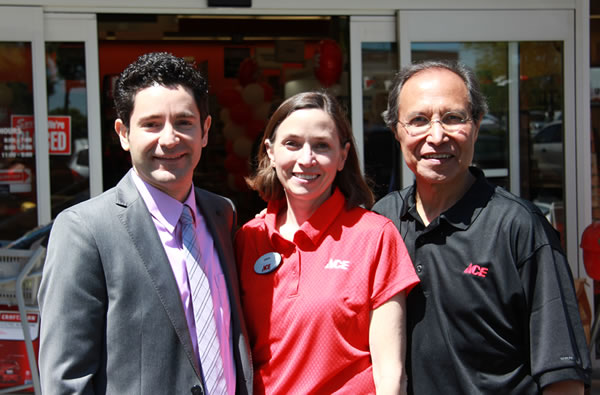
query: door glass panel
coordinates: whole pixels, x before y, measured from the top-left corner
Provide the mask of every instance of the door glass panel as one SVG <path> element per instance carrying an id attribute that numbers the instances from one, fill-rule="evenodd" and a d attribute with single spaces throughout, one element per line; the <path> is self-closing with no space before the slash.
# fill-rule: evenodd
<path id="1" fill-rule="evenodd" d="M 88 127 L 87 116 L 88 118 L 86 83 L 85 54 L 84 42 L 52 42 L 46 44 L 46 65 L 48 104 L 49 151 L 52 211 L 53 218 L 63 209 L 89 197 Z"/>
<path id="2" fill-rule="evenodd" d="M 537 204 L 552 224 L 561 234 L 561 242 L 565 248 L 564 171 L 564 145 L 563 108 L 564 104 L 563 75 L 563 42 L 520 42 L 519 47 L 520 70 L 519 103 L 520 124 L 519 137 L 520 145 L 521 195 Z"/>
<path id="3" fill-rule="evenodd" d="M 564 101 L 563 87 L 562 42 L 462 42 L 446 43 L 412 43 L 411 56 L 413 61 L 432 59 L 447 59 L 459 61 L 474 69 L 489 104 L 489 112 L 482 121 L 475 149 L 473 164 L 483 169 L 488 179 L 496 184 L 509 189 L 509 149 L 518 149 L 520 189 L 511 191 L 532 201 L 538 206 L 557 230 L 564 236 L 564 163 L 562 118 Z M 519 127 L 517 148 L 509 145 L 509 86 L 514 81 L 518 81 L 518 111 Z M 518 58 L 518 75 L 510 76 L 508 59 L 513 55 Z"/>
<path id="4" fill-rule="evenodd" d="M 385 124 L 381 114 L 387 107 L 388 92 L 398 65 L 397 47 L 396 43 L 384 42 L 374 43 L 362 43 L 361 53 L 362 61 L 363 120 L 365 173 L 373 183 L 372 187 L 378 200 L 390 191 L 398 189 L 400 184 L 400 168 L 399 163 L 401 158 L 399 146 L 392 133 Z"/>
<path id="5" fill-rule="evenodd" d="M 33 81 L 31 44 L 27 42 L 0 42 L 0 229 L 0 240 L 14 240 L 37 225 L 36 194 L 35 178 L 36 174 L 35 159 L 33 104 Z"/>

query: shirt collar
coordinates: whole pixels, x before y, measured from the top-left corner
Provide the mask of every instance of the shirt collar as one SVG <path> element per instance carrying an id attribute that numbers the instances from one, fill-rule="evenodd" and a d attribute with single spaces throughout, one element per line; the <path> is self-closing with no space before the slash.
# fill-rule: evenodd
<path id="1" fill-rule="evenodd" d="M 440 215 L 440 220 L 444 220 L 454 227 L 464 230 L 468 228 L 475 220 L 479 215 L 493 194 L 495 186 L 489 183 L 480 169 L 475 167 L 469 167 L 469 170 L 476 179 L 472 186 L 471 186 L 460 200 L 447 210 Z M 408 214 L 415 218 L 421 220 L 417 211 L 415 194 L 416 188 L 416 180 L 408 191 L 407 198 L 407 203 L 400 215 L 401 218 Z"/>
<path id="2" fill-rule="evenodd" d="M 317 245 L 321 238 L 338 215 L 345 207 L 346 203 L 345 195 L 336 187 L 333 193 L 313 214 L 300 228 L 296 233 L 293 241 L 298 242 L 300 237 L 311 241 L 313 245 Z M 273 242 L 277 238 L 283 239 L 276 229 L 277 214 L 286 207 L 286 200 L 284 199 L 269 202 L 265 219 L 265 224 L 267 227 L 269 236 Z"/>
<path id="3" fill-rule="evenodd" d="M 195 202 L 195 196 L 193 184 L 187 197 L 183 203 L 182 203 L 155 187 L 141 179 L 135 171 L 132 171 L 132 177 L 137 188 L 140 194 L 152 216 L 162 224 L 168 232 L 173 233 L 182 213 L 184 203 L 191 208 L 195 224 L 197 217 L 197 208 Z"/>

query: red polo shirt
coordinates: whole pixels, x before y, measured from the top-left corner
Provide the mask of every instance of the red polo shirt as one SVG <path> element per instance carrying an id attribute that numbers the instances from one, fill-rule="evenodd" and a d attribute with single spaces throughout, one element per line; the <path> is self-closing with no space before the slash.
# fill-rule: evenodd
<path id="1" fill-rule="evenodd" d="M 403 290 L 409 291 L 418 281 L 404 244 L 396 228 L 390 220 L 361 208 L 345 209 L 345 198 L 338 189 L 295 234 L 293 242 L 285 239 L 275 229 L 276 214 L 285 207 L 285 200 L 270 203 L 265 217 L 251 220 L 236 235 L 236 252 L 241 284 L 244 313 L 250 335 L 255 373 L 254 387 L 257 394 L 314 393 L 375 393 L 369 347 L 369 332 L 370 312 Z M 282 256 L 282 263 L 276 270 L 263 274 L 256 273 L 254 268 L 256 260 L 268 252 L 277 252 Z"/>

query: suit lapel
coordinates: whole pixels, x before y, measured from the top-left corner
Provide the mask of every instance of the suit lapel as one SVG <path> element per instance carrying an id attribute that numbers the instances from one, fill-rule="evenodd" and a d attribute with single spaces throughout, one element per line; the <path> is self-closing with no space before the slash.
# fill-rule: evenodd
<path id="1" fill-rule="evenodd" d="M 130 236 L 133 245 L 139 257 L 134 263 L 140 264 L 144 267 L 159 298 L 182 344 L 186 354 L 193 365 L 200 378 L 200 373 L 198 363 L 195 356 L 178 288 L 169 262 L 151 216 L 132 179 L 131 174 L 127 174 L 117 185 L 117 199 L 116 204 L 124 208 L 119 215 L 120 220 Z"/>

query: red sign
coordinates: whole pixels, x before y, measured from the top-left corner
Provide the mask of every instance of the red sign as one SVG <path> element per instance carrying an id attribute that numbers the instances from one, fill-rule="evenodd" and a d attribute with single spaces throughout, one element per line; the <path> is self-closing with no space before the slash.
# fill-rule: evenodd
<path id="1" fill-rule="evenodd" d="M 4 137 L 4 148 L 3 157 L 7 157 L 28 158 L 33 156 L 34 148 L 34 123 L 33 116 L 23 115 L 11 115 L 11 132 L 8 136 Z"/>
<path id="2" fill-rule="evenodd" d="M 0 184 L 23 183 L 30 182 L 29 180 L 31 176 L 29 169 L 16 169 L 12 170 L 10 169 L 8 170 L 0 170 Z"/>
<path id="3" fill-rule="evenodd" d="M 49 147 L 49 153 L 56 155 L 71 155 L 71 116 L 49 116 L 48 119 Z"/>
<path id="4" fill-rule="evenodd" d="M 20 322 L 21 318 L 19 312 L 3 312 L 1 313 L 0 314 L 0 321 L 9 322 Z M 27 315 L 26 313 L 27 321 L 30 322 L 36 323 L 38 320 L 38 314 L 29 313 Z"/>
<path id="5" fill-rule="evenodd" d="M 34 119 L 32 115 L 11 115 L 11 126 L 13 129 L 12 137 L 8 137 L 11 144 L 6 145 L 7 141 L 5 136 L 5 143 L 4 152 L 10 152 L 10 155 L 3 154 L 3 157 L 32 157 L 34 150 Z M 48 116 L 49 154 L 54 155 L 71 155 L 71 116 Z"/>

